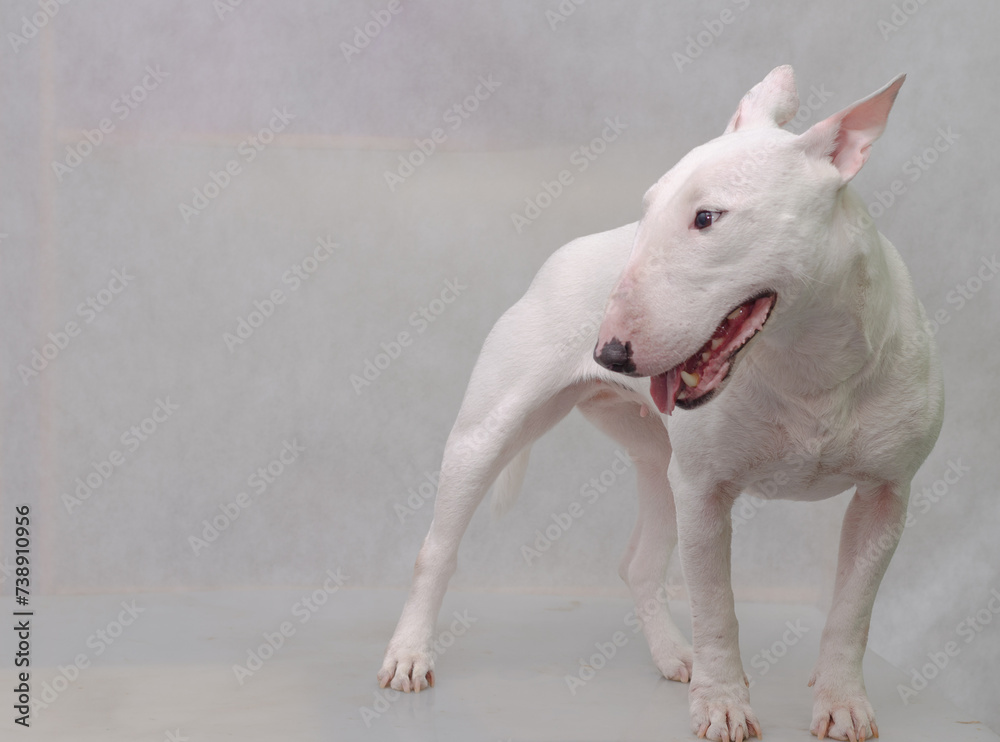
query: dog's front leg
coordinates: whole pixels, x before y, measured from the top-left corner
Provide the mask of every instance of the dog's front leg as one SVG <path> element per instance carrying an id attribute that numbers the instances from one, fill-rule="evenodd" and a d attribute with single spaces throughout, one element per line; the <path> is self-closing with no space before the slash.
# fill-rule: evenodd
<path id="1" fill-rule="evenodd" d="M 887 483 L 876 486 L 860 485 L 846 511 L 842 528 L 838 568 L 832 604 L 822 636 L 819 658 L 809 685 L 814 687 L 814 705 L 811 731 L 821 738 L 827 736 L 840 740 L 861 740 L 878 735 L 874 712 L 867 698 L 862 672 L 862 663 L 866 647 L 872 610 L 877 590 L 904 527 L 909 487 Z"/>
<path id="2" fill-rule="evenodd" d="M 725 742 L 741 742 L 754 734 L 761 738 L 761 728 L 749 704 L 749 692 L 739 653 L 738 632 L 731 581 L 731 512 L 734 496 L 722 487 L 701 487 L 685 481 L 672 470 L 671 482 L 674 487 L 678 519 L 680 559 L 690 597 L 694 659 L 690 693 L 691 727 L 698 736 Z"/>

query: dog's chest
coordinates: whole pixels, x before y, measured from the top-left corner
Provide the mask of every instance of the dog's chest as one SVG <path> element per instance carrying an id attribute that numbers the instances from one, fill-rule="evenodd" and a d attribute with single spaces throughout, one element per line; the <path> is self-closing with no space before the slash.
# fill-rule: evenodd
<path id="1" fill-rule="evenodd" d="M 742 482 L 744 491 L 761 497 L 800 500 L 816 500 L 834 496 L 848 489 L 857 482 L 859 467 L 863 454 L 858 448 L 857 421 L 850 411 L 842 408 L 835 412 L 822 413 L 806 408 L 786 410 L 780 421 L 761 422 L 754 436 L 758 443 L 746 458 L 744 475 L 735 479 Z"/>
<path id="2" fill-rule="evenodd" d="M 780 457 L 759 463 L 748 470 L 743 491 L 768 499 L 818 500 L 834 496 L 848 489 L 856 483 L 856 478 L 851 474 L 856 457 L 849 449 L 841 446 L 830 447 L 829 443 L 813 439 L 803 442 L 790 442 L 782 449 L 784 453 Z"/>

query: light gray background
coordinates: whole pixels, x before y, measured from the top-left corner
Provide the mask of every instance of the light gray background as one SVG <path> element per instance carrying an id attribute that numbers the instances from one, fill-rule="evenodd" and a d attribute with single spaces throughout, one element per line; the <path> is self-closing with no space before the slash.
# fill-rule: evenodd
<path id="1" fill-rule="evenodd" d="M 818 6 L 790 2 L 498 3 L 408 2 L 361 52 L 346 59 L 341 46 L 388 3 L 242 3 L 223 14 L 209 2 L 119 2 L 62 4 L 32 39 L 22 28 L 40 6 L 10 1 L 0 9 L 0 216 L 2 371 L 2 556 L 10 560 L 14 504 L 31 503 L 36 521 L 36 589 L 49 594 L 315 584 L 327 569 L 343 568 L 355 586 L 405 586 L 433 508 L 429 502 L 402 519 L 396 509 L 435 470 L 482 339 L 553 249 L 575 237 L 635 220 L 643 191 L 686 151 L 721 132 L 741 95 L 778 63 L 794 65 L 804 105 L 797 131 L 873 91 L 900 72 L 909 74 L 884 135 L 855 185 L 907 262 L 926 308 L 947 318 L 938 335 L 947 382 L 947 413 L 940 440 L 915 481 L 915 498 L 959 462 L 970 469 L 925 510 L 916 510 L 878 596 L 870 646 L 908 672 L 955 640 L 961 651 L 932 682 L 972 715 L 1000 730 L 1000 618 L 990 613 L 991 589 L 1000 592 L 996 380 L 1000 290 L 990 281 L 960 307 L 951 292 L 998 252 L 994 137 L 999 109 L 996 4 L 849 2 Z M 454 586 L 500 590 L 623 592 L 615 569 L 635 516 L 634 477 L 626 473 L 541 557 L 528 566 L 520 551 L 615 461 L 615 447 L 574 414 L 536 447 L 521 502 L 502 522 L 479 512 L 466 539 Z M 734 572 L 738 598 L 828 603 L 844 496 L 819 504 L 767 503 L 735 535 Z M 575 181 L 520 234 L 510 219 L 565 168 Z M 214 542 L 195 554 L 189 539 L 243 491 L 251 503 Z M 68 511 L 62 497 L 116 449 L 125 462 L 82 503 Z M 439 126 L 448 139 L 394 191 L 384 177 Z M 232 353 L 223 338 L 276 288 L 286 300 Z M 243 171 L 187 223 L 178 209 L 233 159 Z M 37 376 L 23 381 L 19 369 L 71 320 L 82 329 Z M 402 330 L 414 340 L 359 394 L 350 381 Z M 285 130 L 250 163 L 237 147 L 269 123 L 276 107 L 295 115 Z M 311 255 L 320 237 L 340 247 L 297 291 L 282 279 L 287 269 Z M 584 173 L 569 158 L 605 129 L 608 116 L 628 127 Z M 123 269 L 134 278 L 89 325 L 76 309 Z M 106 117 L 115 128 L 61 181 L 52 169 Z M 261 495 L 247 479 L 277 456 L 287 440 L 305 449 Z M 179 408 L 133 452 L 120 439 L 167 398 Z M 455 131 L 444 114 L 474 92 L 481 76 L 501 84 Z M 167 75 L 123 121 L 113 102 L 141 82 L 149 65 Z M 468 287 L 420 333 L 410 317 L 438 297 L 449 279 Z M 954 135 L 916 180 L 910 160 L 940 140 L 939 129 Z M 967 644 L 958 626 L 978 612 L 991 620 Z M 889 207 L 877 207 L 895 179 L 904 186 Z"/>

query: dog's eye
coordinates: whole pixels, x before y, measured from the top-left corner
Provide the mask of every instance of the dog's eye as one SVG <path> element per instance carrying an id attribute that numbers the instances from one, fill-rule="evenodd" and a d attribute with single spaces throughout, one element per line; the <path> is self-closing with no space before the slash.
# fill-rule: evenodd
<path id="1" fill-rule="evenodd" d="M 697 229 L 702 230 L 712 225 L 722 214 L 722 212 L 704 211 L 699 211 L 696 215 L 693 226 Z"/>

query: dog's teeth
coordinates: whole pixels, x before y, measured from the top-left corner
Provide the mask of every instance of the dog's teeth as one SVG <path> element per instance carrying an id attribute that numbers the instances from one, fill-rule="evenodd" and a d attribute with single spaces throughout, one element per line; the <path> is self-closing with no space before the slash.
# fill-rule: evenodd
<path id="1" fill-rule="evenodd" d="M 701 357 L 703 362 L 708 361 L 711 356 L 711 351 L 707 351 L 703 353 Z"/>
<path id="2" fill-rule="evenodd" d="M 686 385 L 692 388 L 696 387 L 700 381 L 700 375 L 696 373 L 691 373 L 682 370 L 680 373 L 682 379 Z"/>
<path id="3" fill-rule="evenodd" d="M 714 338 L 711 342 L 711 349 L 715 350 L 724 343 L 722 338 Z"/>
<path id="4" fill-rule="evenodd" d="M 731 321 L 736 319 L 739 315 L 742 309 L 742 307 L 740 307 L 735 310 L 727 316 L 727 319 Z"/>

